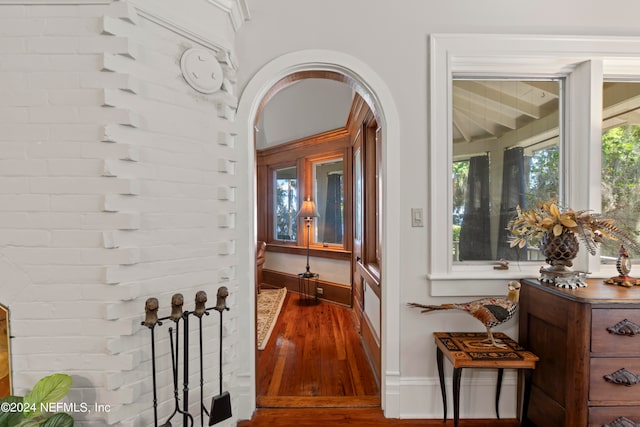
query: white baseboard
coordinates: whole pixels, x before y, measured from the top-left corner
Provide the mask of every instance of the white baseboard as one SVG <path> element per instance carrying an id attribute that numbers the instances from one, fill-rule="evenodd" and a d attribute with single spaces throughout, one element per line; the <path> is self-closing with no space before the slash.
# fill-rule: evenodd
<path id="1" fill-rule="evenodd" d="M 404 377 L 400 379 L 399 412 L 399 418 L 412 419 L 443 419 L 443 407 L 439 379 L 435 377 Z M 460 418 L 496 418 L 495 401 L 497 370 L 490 370 L 464 369 L 462 373 L 460 400 Z M 517 376 L 515 371 L 505 371 L 503 379 L 499 404 L 500 418 L 517 418 Z M 447 394 L 447 419 L 453 419 L 452 377 L 446 375 L 445 382 Z"/>
<path id="2" fill-rule="evenodd" d="M 248 374 L 238 374 L 236 377 L 237 383 L 235 384 L 234 391 L 237 404 L 237 414 L 235 414 L 238 420 L 247 420 L 251 419 L 256 408 L 255 388 L 251 386 L 252 377 Z"/>

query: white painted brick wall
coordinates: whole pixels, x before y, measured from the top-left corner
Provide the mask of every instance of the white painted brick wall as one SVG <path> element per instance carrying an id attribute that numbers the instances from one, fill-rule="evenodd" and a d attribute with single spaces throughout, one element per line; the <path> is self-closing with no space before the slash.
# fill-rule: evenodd
<path id="1" fill-rule="evenodd" d="M 160 21 L 138 13 L 130 2 L 114 1 L 109 4 L 81 4 L 71 5 L 0 5 L 0 302 L 10 308 L 14 393 L 23 394 L 41 377 L 54 372 L 68 372 L 75 380 L 68 401 L 106 404 L 110 412 L 74 415 L 77 426 L 152 426 L 151 356 L 148 329 L 141 325 L 146 297 L 159 297 L 161 317 L 169 313 L 171 295 L 179 291 L 185 295 L 185 309 L 192 310 L 195 291 L 205 289 L 213 306 L 218 286 L 228 286 L 230 311 L 225 313 L 224 371 L 226 387 L 234 387 L 237 358 L 236 272 L 237 266 L 236 191 L 240 183 L 234 173 L 238 156 L 233 134 L 236 99 L 233 93 L 236 70 L 224 62 L 225 84 L 217 94 L 204 95 L 191 89 L 180 74 L 180 58 L 185 49 L 205 45 L 219 58 L 229 58 L 231 49 L 167 26 L 171 19 Z M 167 323 L 156 328 L 159 412 L 162 419 L 174 410 Z M 218 313 L 214 311 L 202 321 L 207 335 L 205 350 L 206 406 L 218 391 Z M 229 28 L 219 27 L 219 38 L 226 40 L 232 26 L 226 12 L 210 5 L 211 17 L 200 16 L 201 22 L 228 22 Z M 198 371 L 190 371 L 192 390 L 189 407 L 198 415 Z M 190 366 L 197 367 L 197 334 L 190 333 Z"/>

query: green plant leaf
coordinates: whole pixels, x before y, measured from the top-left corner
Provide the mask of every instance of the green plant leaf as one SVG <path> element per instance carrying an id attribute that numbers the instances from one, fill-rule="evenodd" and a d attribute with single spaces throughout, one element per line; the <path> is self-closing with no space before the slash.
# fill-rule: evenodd
<path id="1" fill-rule="evenodd" d="M 72 383 L 72 378 L 66 374 L 58 374 L 60 373 L 50 375 L 39 380 L 34 387 L 24 398 L 24 403 L 28 405 L 35 404 L 36 408 L 40 408 L 40 403 L 45 403 L 56 402 L 63 398 L 68 392 Z M 28 418 L 32 418 L 42 414 L 39 410 L 35 412 L 30 412 L 25 416 Z"/>
<path id="2" fill-rule="evenodd" d="M 39 425 L 38 421 L 37 421 L 33 419 L 24 419 L 15 425 L 12 426 L 15 427 L 38 427 Z"/>
<path id="3" fill-rule="evenodd" d="M 12 427 L 18 425 L 20 421 L 24 419 L 24 415 L 20 412 L 10 411 L 5 412 L 0 412 L 0 427 Z M 19 404 L 23 402 L 23 397 L 19 396 L 9 396 L 4 398 L 0 399 L 0 404 L 4 403 L 15 404 Z"/>
<path id="4" fill-rule="evenodd" d="M 40 427 L 73 427 L 74 423 L 73 418 L 69 415 L 65 413 L 57 413 L 49 418 L 44 422 L 40 424 Z"/>

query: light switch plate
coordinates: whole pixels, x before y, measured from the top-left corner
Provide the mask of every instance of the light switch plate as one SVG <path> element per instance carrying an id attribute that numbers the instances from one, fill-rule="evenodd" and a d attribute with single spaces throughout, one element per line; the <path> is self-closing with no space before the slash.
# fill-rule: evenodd
<path id="1" fill-rule="evenodd" d="M 422 208 L 413 208 L 412 207 L 411 212 L 412 227 L 424 227 L 423 210 Z"/>

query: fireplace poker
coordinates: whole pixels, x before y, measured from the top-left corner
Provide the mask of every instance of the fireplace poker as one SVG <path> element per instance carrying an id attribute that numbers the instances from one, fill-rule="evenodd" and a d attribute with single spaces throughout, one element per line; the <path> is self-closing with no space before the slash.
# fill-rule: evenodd
<path id="1" fill-rule="evenodd" d="M 203 315 L 210 315 L 206 309 L 207 296 L 206 292 L 201 290 L 196 293 L 195 302 L 195 308 L 193 313 L 199 320 L 199 352 L 200 374 L 200 407 L 201 427 L 204 427 L 204 414 L 210 416 L 204 404 L 204 388 L 203 365 L 203 336 L 202 319 Z"/>
<path id="2" fill-rule="evenodd" d="M 217 296 L 217 302 L 214 309 L 220 313 L 220 338 L 219 367 L 220 393 L 219 395 L 213 397 L 210 412 L 208 425 L 210 426 L 227 419 L 232 416 L 230 395 L 228 391 L 223 392 L 223 377 L 222 366 L 223 358 L 222 354 L 223 350 L 223 345 L 222 341 L 223 333 L 223 312 L 229 309 L 226 304 L 226 299 L 229 294 L 228 290 L 224 285 L 218 289 Z"/>
<path id="3" fill-rule="evenodd" d="M 151 340 L 151 352 L 152 374 L 153 398 L 154 427 L 158 427 L 158 418 L 157 409 L 158 405 L 157 394 L 156 371 L 155 337 L 155 328 L 156 324 L 161 325 L 163 324 L 158 320 L 157 313 L 159 307 L 158 298 L 151 297 L 146 300 L 145 305 L 145 319 L 141 324 L 149 328 Z"/>

